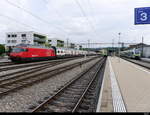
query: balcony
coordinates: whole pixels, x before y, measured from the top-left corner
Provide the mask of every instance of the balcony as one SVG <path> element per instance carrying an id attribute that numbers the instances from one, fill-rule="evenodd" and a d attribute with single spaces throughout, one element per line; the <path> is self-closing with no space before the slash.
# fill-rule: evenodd
<path id="1" fill-rule="evenodd" d="M 46 39 L 44 38 L 42 38 L 34 37 L 34 42 L 42 43 L 46 43 Z"/>

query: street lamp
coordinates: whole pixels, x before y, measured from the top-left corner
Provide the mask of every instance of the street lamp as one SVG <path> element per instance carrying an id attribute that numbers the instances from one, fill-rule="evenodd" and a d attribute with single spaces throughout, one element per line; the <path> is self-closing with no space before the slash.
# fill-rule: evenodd
<path id="1" fill-rule="evenodd" d="M 142 37 L 142 50 L 141 57 L 143 57 L 143 53 L 144 47 L 144 37 Z"/>
<path id="2" fill-rule="evenodd" d="M 69 48 L 69 38 L 67 38 L 67 48 Z"/>
<path id="3" fill-rule="evenodd" d="M 118 40 L 119 48 L 119 63 L 120 61 L 120 43 L 121 33 L 118 33 L 119 37 L 119 42 Z"/>

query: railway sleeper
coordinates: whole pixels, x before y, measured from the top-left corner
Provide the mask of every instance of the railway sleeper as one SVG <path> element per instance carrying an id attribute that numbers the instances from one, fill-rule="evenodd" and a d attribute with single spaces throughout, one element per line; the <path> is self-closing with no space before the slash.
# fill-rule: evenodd
<path id="1" fill-rule="evenodd" d="M 59 108 L 55 106 L 51 106 L 44 109 L 46 109 L 46 112 L 70 112 L 70 108 L 64 107 Z"/>
<path id="2" fill-rule="evenodd" d="M 77 90 L 81 89 L 82 86 L 80 85 L 79 87 L 75 86 L 72 86 L 67 89 L 77 89 Z M 83 86 L 86 87 L 86 86 L 87 85 Z"/>
<path id="3" fill-rule="evenodd" d="M 66 90 L 65 93 L 70 94 L 76 93 L 77 94 L 82 94 L 80 93 L 85 90 L 81 89 L 80 90 L 78 89 L 68 89 L 70 90 Z"/>
<path id="4" fill-rule="evenodd" d="M 80 107 L 80 109 L 86 110 L 86 111 L 90 109 L 90 106 L 85 104 L 81 104 Z"/>
<path id="5" fill-rule="evenodd" d="M 75 104 L 75 102 L 69 100 L 65 102 L 61 101 L 57 101 L 59 100 L 52 102 L 51 105 L 48 106 L 55 105 L 58 107 L 63 107 L 72 108 Z"/>
<path id="6" fill-rule="evenodd" d="M 78 98 L 80 98 L 78 97 L 82 94 L 81 93 L 79 94 L 71 93 L 69 94 L 65 94 L 61 95 L 63 97 L 67 97 L 69 99 L 75 98 L 73 99 Z"/>
<path id="7" fill-rule="evenodd" d="M 50 105 L 47 105 L 47 108 L 51 108 L 52 109 L 51 107 L 53 107 L 54 110 L 58 108 L 59 109 L 64 108 L 68 108 L 66 109 L 70 110 L 74 107 L 75 103 L 74 104 L 70 103 L 72 104 L 68 103 L 69 104 L 65 103 L 59 103 L 61 102 Z"/>
<path id="8" fill-rule="evenodd" d="M 70 100 L 72 100 L 66 97 L 61 97 L 57 100 L 64 103 L 66 103 Z M 68 103 L 73 103 L 71 104 L 75 103 L 71 101 Z"/>
<path id="9" fill-rule="evenodd" d="M 53 104 L 54 106 L 55 104 L 57 111 L 60 105 L 64 107 L 64 102 L 66 105 L 67 101 L 70 105 L 70 101 L 71 102 L 76 104 L 77 103 L 79 98 L 80 98 L 80 95 L 76 96 L 75 96 L 75 92 L 71 92 L 72 95 L 69 94 L 69 95 L 66 95 L 64 91 L 63 93 L 58 95 L 59 96 L 56 96 L 52 102 L 53 103 L 50 103 L 46 104 L 51 106 L 49 106 L 50 108 Z M 67 97 L 66 103 L 65 100 L 62 102 L 59 101 L 61 100 L 54 101 L 57 99 L 61 97 L 62 97 L 66 96 L 64 97 L 68 96 Z M 88 76 L 82 76 L 85 77 L 90 77 L 84 81 L 88 82 L 86 81 L 88 80 L 89 81 L 93 78 Z M 82 86 L 84 85 L 81 86 L 81 84 L 82 83 L 78 84 L 77 83 L 76 81 L 75 84 L 72 85 L 80 85 L 81 87 L 79 87 L 78 88 L 84 87 Z M 60 108 L 58 112 L 61 112 Z M 84 79 L 80 79 L 79 81 L 83 80 Z M 85 86 L 87 83 L 84 84 L 83 82 L 82 82 Z M 71 98 L 74 96 L 75 98 Z M 68 99 L 69 96 L 70 99 Z M 65 112 L 64 109 L 63 112 Z M 68 106 L 70 107 L 69 104 Z M 92 73 L 91 75 L 93 75 Z M 82 90 L 81 92 L 83 92 Z M 74 99 L 76 98 L 76 100 Z M 69 110 L 70 112 L 70 109 Z"/>
<path id="10" fill-rule="evenodd" d="M 37 106 L 37 104 L 34 104 L 30 105 L 28 109 L 31 109 L 32 110 L 36 108 Z"/>
<path id="11" fill-rule="evenodd" d="M 81 95 L 81 92 L 76 93 L 72 92 L 73 93 L 69 92 L 71 93 L 65 93 L 67 94 L 63 95 L 63 97 L 67 97 L 66 96 L 74 98 L 79 98 L 77 97 Z"/>
<path id="12" fill-rule="evenodd" d="M 0 88 L 0 93 L 7 91 L 9 89 L 4 88 Z"/>

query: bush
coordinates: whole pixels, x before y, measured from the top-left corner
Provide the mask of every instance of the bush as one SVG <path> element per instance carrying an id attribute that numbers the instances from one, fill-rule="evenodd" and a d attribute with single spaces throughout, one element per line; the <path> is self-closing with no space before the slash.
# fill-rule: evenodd
<path id="1" fill-rule="evenodd" d="M 0 54 L 1 56 L 4 52 L 5 54 L 5 46 L 0 44 Z"/>

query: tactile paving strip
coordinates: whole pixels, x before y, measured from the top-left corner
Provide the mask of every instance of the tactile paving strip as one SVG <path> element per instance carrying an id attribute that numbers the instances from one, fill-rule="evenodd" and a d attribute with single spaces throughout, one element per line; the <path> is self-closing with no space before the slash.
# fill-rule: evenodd
<path id="1" fill-rule="evenodd" d="M 111 63 L 110 58 L 109 61 L 110 72 L 111 84 L 112 92 L 113 104 L 114 112 L 127 112 L 123 99 L 118 85 L 117 80 L 114 73 Z"/>

